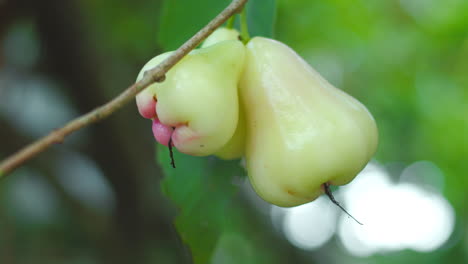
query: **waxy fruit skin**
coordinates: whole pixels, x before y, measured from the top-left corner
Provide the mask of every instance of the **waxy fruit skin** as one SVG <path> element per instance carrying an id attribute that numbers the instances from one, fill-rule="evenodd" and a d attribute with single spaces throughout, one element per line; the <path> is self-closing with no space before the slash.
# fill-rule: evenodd
<path id="1" fill-rule="evenodd" d="M 208 47 L 223 41 L 230 40 L 239 40 L 240 33 L 235 29 L 230 29 L 222 27 L 217 29 L 203 42 L 203 43 L 201 47 L 203 48 Z"/>
<path id="2" fill-rule="evenodd" d="M 214 155 L 222 159 L 227 160 L 237 159 L 241 158 L 244 154 L 245 150 L 245 115 L 242 110 L 242 107 L 240 107 L 240 98 L 239 101 L 239 108 L 238 123 L 234 134 L 232 137 L 221 149 L 214 153 Z M 238 31 L 234 29 L 230 29 L 222 27 L 213 32 L 205 41 L 202 46 L 202 48 L 211 46 L 220 42 L 228 40 L 239 40 L 240 35 Z"/>
<path id="3" fill-rule="evenodd" d="M 327 182 L 333 185 L 341 185 L 349 183 L 364 167 L 376 151 L 378 138 L 377 128 L 374 119 L 365 107 L 357 100 L 331 85 L 291 49 L 287 46 L 277 41 L 256 36 L 247 43 L 245 67 L 240 86 L 241 99 L 245 108 L 247 133 L 246 148 L 246 165 L 250 180 L 257 193 L 265 200 L 276 205 L 286 207 L 294 206 L 310 202 L 323 193 L 322 185 Z"/>
<path id="4" fill-rule="evenodd" d="M 237 87 L 244 63 L 245 47 L 239 40 L 226 41 L 193 51 L 173 67 L 167 74 L 164 82 L 153 84 L 137 95 L 137 105 L 142 116 L 154 119 L 153 130 L 156 139 L 167 139 L 171 138 L 174 145 L 180 152 L 195 156 L 202 156 L 211 155 L 228 143 L 234 134 L 238 121 L 238 94 Z M 154 67 L 170 55 L 170 53 L 165 53 L 154 58 L 145 65 L 136 80 L 141 80 L 145 71 Z M 162 131 L 172 131 L 167 127 L 175 127 L 171 136 L 156 134 Z M 159 142 L 166 145 L 169 142 Z M 160 127 L 165 125 L 167 129 Z"/>
<path id="5" fill-rule="evenodd" d="M 240 104 L 239 109 L 238 121 L 236 129 L 232 137 L 222 148 L 217 151 L 214 155 L 222 159 L 227 160 L 240 159 L 245 153 L 245 132 L 246 134 L 245 114 Z"/>

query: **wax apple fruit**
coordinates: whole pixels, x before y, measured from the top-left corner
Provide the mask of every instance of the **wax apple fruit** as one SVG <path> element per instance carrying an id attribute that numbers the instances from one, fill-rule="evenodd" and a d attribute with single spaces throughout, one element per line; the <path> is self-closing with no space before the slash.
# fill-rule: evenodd
<path id="1" fill-rule="evenodd" d="M 151 85 L 137 96 L 137 105 L 142 116 L 153 119 L 153 131 L 156 139 L 161 143 L 167 145 L 170 138 L 176 148 L 184 153 L 196 156 L 203 156 L 212 154 L 221 149 L 233 137 L 238 121 L 238 100 L 237 85 L 243 68 L 245 48 L 241 42 L 237 40 L 225 41 L 192 52 L 186 56 L 167 73 L 165 81 Z M 170 53 L 166 53 L 154 58 L 145 65 L 139 75 L 138 80 L 142 78 L 145 71 L 154 67 L 170 55 Z"/>
<path id="2" fill-rule="evenodd" d="M 222 159 L 228 160 L 233 159 L 238 159 L 244 155 L 245 145 L 245 121 L 244 114 L 241 107 L 239 105 L 239 110 L 238 121 L 236 129 L 234 134 L 230 140 L 220 149 L 213 155 L 215 155 Z M 213 32 L 205 41 L 202 46 L 202 48 L 211 46 L 220 42 L 228 40 L 239 40 L 240 35 L 238 31 L 234 29 L 230 29 L 222 27 Z"/>
<path id="3" fill-rule="evenodd" d="M 374 119 L 365 107 L 353 97 L 334 87 L 323 78 L 291 49 L 282 43 L 270 39 L 255 37 L 247 44 L 245 69 L 240 84 L 241 99 L 245 107 L 247 130 L 246 153 L 246 164 L 250 180 L 257 193 L 266 201 L 281 206 L 294 206 L 312 201 L 323 193 L 322 184 L 342 185 L 351 181 L 365 166 L 376 150 L 377 144 L 377 129 Z"/>
<path id="4" fill-rule="evenodd" d="M 202 48 L 208 47 L 226 40 L 239 40 L 240 33 L 235 29 L 230 29 L 222 27 L 217 29 L 203 42 Z"/>
<path id="5" fill-rule="evenodd" d="M 239 115 L 237 126 L 233 136 L 231 138 L 225 145 L 214 154 L 218 157 L 225 160 L 229 160 L 241 158 L 245 152 L 245 132 L 246 128 L 245 121 L 245 114 L 241 106 L 239 105 Z"/>

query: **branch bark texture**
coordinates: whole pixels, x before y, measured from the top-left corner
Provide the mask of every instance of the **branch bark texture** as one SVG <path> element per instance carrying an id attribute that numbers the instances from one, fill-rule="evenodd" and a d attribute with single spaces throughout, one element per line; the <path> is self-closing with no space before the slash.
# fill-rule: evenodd
<path id="1" fill-rule="evenodd" d="M 86 114 L 71 121 L 61 128 L 54 130 L 46 136 L 34 142 L 15 153 L 0 163 L 0 179 L 4 177 L 29 160 L 48 149 L 52 145 L 58 143 L 62 143 L 68 135 L 78 130 L 103 119 L 107 117 L 119 109 L 130 101 L 143 89 L 156 82 L 164 81 L 165 75 L 171 68 L 192 50 L 195 48 L 215 30 L 231 17 L 240 11 L 248 0 L 233 0 L 228 6 L 204 27 L 188 40 L 169 57 L 157 66 L 146 73 L 143 79 L 129 87 L 123 92 L 112 100 Z"/>

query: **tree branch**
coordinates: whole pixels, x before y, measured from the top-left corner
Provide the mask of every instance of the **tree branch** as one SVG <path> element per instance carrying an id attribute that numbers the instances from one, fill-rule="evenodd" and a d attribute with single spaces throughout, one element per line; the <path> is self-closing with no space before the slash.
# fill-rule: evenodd
<path id="1" fill-rule="evenodd" d="M 99 121 L 107 117 L 119 109 L 130 101 L 142 90 L 155 82 L 160 82 L 164 80 L 166 74 L 172 67 L 197 46 L 215 30 L 225 22 L 232 16 L 240 11 L 248 0 L 233 0 L 224 10 L 180 47 L 169 57 L 153 69 L 149 70 L 142 79 L 128 88 L 114 99 L 90 112 L 71 121 L 61 128 L 53 131 L 46 136 L 34 142 L 15 153 L 0 163 L 0 178 L 2 178 L 10 173 L 15 169 L 47 149 L 53 144 L 63 142 L 66 136 L 82 128 Z"/>

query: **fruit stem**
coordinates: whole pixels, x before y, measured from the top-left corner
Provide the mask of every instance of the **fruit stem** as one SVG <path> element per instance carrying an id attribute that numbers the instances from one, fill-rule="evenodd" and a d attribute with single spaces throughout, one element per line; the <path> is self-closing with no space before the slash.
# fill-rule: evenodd
<path id="1" fill-rule="evenodd" d="M 226 26 L 228 29 L 233 29 L 236 17 L 237 16 L 233 16 L 227 21 Z"/>
<path id="2" fill-rule="evenodd" d="M 241 25 L 241 33 L 242 41 L 245 45 L 250 39 L 250 35 L 248 29 L 247 12 L 245 7 L 244 7 L 240 15 Z"/>
<path id="3" fill-rule="evenodd" d="M 330 183 L 324 183 L 323 185 L 325 192 L 325 193 L 332 202 L 337 206 L 350 217 L 358 223 L 358 224 L 362 225 L 364 225 L 360 222 L 349 213 L 342 207 L 338 201 L 336 201 L 334 197 L 330 188 Z"/>
<path id="4" fill-rule="evenodd" d="M 173 154 L 172 143 L 172 134 L 171 137 L 169 139 L 168 146 L 170 159 L 171 161 L 170 163 L 173 168 L 176 168 L 175 161 Z"/>

